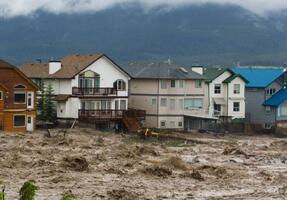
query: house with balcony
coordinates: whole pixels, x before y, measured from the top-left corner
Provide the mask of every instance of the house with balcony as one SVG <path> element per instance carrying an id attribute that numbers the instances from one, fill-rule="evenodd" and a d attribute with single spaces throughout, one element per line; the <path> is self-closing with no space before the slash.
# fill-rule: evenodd
<path id="1" fill-rule="evenodd" d="M 199 69 L 183 67 L 169 62 L 159 62 L 145 63 L 135 62 L 125 66 L 124 69 L 131 75 L 129 99 L 129 106 L 130 108 L 146 110 L 146 118 L 143 125 L 146 127 L 162 129 L 195 130 L 205 128 L 210 123 L 214 122 L 218 119 L 211 114 L 208 109 L 208 97 L 205 82 L 205 78 L 201 73 Z"/>
<path id="2" fill-rule="evenodd" d="M 218 117 L 222 122 L 228 122 L 235 119 L 245 119 L 245 86 L 248 80 L 239 74 L 238 74 L 227 68 L 203 68 L 203 75 L 207 78 L 207 82 L 208 104 L 209 110 L 213 115 Z"/>
<path id="3" fill-rule="evenodd" d="M 6 132 L 30 132 L 34 131 L 36 118 L 36 93 L 38 89 L 37 85 L 35 84 L 27 77 L 16 67 L 3 60 L 0 60 L 0 129 Z"/>
<path id="4" fill-rule="evenodd" d="M 254 130 L 256 131 L 260 131 L 264 130 L 268 132 L 274 130 L 278 125 L 283 124 L 287 121 L 287 108 L 286 103 L 287 99 L 286 92 L 286 88 L 287 78 L 286 69 L 278 67 L 258 67 L 255 66 L 251 67 L 238 67 L 232 68 L 232 71 L 246 78 L 250 82 L 246 86 L 246 115 Z"/>
<path id="5" fill-rule="evenodd" d="M 72 120 L 77 119 L 82 122 L 88 122 L 93 123 L 99 126 L 102 125 L 112 126 L 116 122 L 122 122 L 124 115 L 131 114 L 135 114 L 135 112 L 128 112 L 128 91 L 130 76 L 123 68 L 118 65 L 107 56 L 103 54 L 89 54 L 87 55 L 68 55 L 60 60 L 51 60 L 47 63 L 41 63 L 23 64 L 20 68 L 20 70 L 38 84 L 44 83 L 44 85 L 51 84 L 54 90 L 57 112 L 57 116 L 59 120 Z"/>

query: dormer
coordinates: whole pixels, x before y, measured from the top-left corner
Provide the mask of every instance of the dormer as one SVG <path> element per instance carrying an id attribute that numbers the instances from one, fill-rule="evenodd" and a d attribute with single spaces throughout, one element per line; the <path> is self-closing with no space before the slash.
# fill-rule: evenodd
<path id="1" fill-rule="evenodd" d="M 58 71 L 60 70 L 62 65 L 61 66 L 61 61 L 50 60 L 49 63 L 49 74 L 54 74 Z"/>

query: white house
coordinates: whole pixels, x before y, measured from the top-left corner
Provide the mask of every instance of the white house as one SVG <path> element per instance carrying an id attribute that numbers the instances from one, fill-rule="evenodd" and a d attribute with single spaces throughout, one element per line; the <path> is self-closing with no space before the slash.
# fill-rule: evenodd
<path id="1" fill-rule="evenodd" d="M 61 61 L 51 61 L 47 63 L 25 64 L 20 67 L 20 70 L 39 85 L 43 80 L 45 85 L 51 83 L 54 91 L 57 109 L 57 117 L 60 119 L 78 119 L 87 120 L 96 119 L 100 121 L 120 119 L 123 115 L 123 111 L 127 110 L 128 100 L 128 87 L 130 76 L 123 69 L 104 54 L 92 54 L 88 55 L 71 55 L 65 56 Z"/>
<path id="2" fill-rule="evenodd" d="M 219 118 L 236 119 L 240 119 L 245 118 L 245 85 L 248 81 L 243 77 L 241 75 L 235 74 L 232 70 L 228 69 L 218 68 L 203 68 L 203 75 L 209 80 L 207 81 L 209 104 L 209 110 L 214 116 L 218 116 Z"/>

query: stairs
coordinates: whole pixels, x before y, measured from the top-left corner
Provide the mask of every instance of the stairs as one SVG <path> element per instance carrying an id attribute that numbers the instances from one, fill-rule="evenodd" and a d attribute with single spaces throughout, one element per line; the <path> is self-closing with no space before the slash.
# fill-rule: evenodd
<path id="1" fill-rule="evenodd" d="M 123 122 L 126 127 L 127 128 L 129 132 L 136 132 L 140 130 L 141 130 L 142 126 L 141 128 L 141 123 L 137 118 L 133 117 L 124 116 L 123 118 Z"/>

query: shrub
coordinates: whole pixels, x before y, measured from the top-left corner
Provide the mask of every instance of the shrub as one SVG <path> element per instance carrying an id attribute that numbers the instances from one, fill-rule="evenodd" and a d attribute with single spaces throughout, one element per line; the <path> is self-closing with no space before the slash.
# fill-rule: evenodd
<path id="1" fill-rule="evenodd" d="M 34 180 L 30 180 L 25 182 L 20 190 L 19 195 L 20 193 L 20 200 L 34 200 L 35 195 L 36 191 L 37 189 L 38 191 L 38 187 L 35 185 L 35 181 Z"/>

